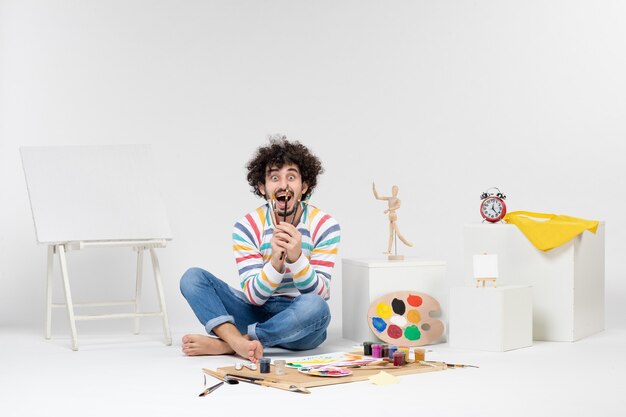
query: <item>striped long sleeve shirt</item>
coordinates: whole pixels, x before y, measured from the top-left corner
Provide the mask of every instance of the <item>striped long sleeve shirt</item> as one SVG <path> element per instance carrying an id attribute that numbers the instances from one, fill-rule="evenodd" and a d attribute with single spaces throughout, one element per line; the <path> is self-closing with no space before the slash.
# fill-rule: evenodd
<path id="1" fill-rule="evenodd" d="M 284 273 L 275 270 L 270 261 L 272 250 L 270 240 L 273 234 L 274 226 L 271 217 L 269 204 L 266 204 L 247 214 L 235 223 L 233 230 L 233 249 L 240 279 L 241 287 L 249 302 L 256 305 L 262 305 L 270 296 L 283 295 L 295 297 L 301 294 L 314 292 L 327 300 L 329 296 L 330 281 L 340 240 L 340 227 L 336 220 L 316 207 L 307 204 L 296 228 L 302 235 L 302 256 L 292 264 L 287 262 Z"/>

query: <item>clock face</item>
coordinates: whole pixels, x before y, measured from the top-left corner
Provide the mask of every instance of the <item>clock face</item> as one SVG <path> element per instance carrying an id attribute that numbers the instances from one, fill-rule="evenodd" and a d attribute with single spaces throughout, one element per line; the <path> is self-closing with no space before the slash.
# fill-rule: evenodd
<path id="1" fill-rule="evenodd" d="M 481 204 L 480 210 L 482 215 L 484 219 L 490 222 L 496 222 L 502 219 L 506 213 L 506 207 L 504 203 L 500 198 L 494 197 L 487 197 Z"/>

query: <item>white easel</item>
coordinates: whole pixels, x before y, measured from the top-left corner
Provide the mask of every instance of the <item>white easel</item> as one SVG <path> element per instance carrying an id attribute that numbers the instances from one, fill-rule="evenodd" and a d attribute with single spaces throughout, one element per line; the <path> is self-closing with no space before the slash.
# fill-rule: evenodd
<path id="1" fill-rule="evenodd" d="M 171 237 L 167 215 L 154 178 L 154 170 L 150 165 L 150 146 L 140 145 L 116 146 L 23 147 L 21 152 L 38 243 L 48 245 L 47 259 L 46 339 L 51 339 L 51 324 L 52 308 L 66 308 L 69 320 L 72 339 L 72 350 L 79 350 L 75 321 L 130 317 L 135 319 L 135 334 L 139 334 L 139 318 L 152 316 L 161 317 L 166 344 L 171 346 L 171 337 L 166 310 L 162 281 L 156 248 L 164 248 Z M 135 277 L 135 296 L 133 300 L 92 303 L 73 303 L 66 259 L 67 251 L 103 247 L 129 247 L 137 252 L 137 267 Z M 141 312 L 139 307 L 142 292 L 143 252 L 149 250 L 160 309 L 156 312 Z M 51 303 L 54 255 L 58 256 L 65 297 L 65 304 Z M 128 313 L 89 315 L 76 315 L 73 309 L 83 307 L 121 306 L 134 305 L 134 312 Z"/>

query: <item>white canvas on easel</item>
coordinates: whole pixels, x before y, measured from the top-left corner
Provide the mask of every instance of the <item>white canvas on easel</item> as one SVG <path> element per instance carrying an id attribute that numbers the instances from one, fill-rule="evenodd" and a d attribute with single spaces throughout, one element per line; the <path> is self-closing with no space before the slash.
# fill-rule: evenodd
<path id="1" fill-rule="evenodd" d="M 161 316 L 167 345 L 172 344 L 166 311 L 159 266 L 155 248 L 165 247 L 171 236 L 168 218 L 155 176 L 156 168 L 152 165 L 150 147 L 146 145 L 22 147 L 21 152 L 38 244 L 48 244 L 47 302 L 46 339 L 51 337 L 51 308 L 56 307 L 66 307 L 72 334 L 72 349 L 78 349 L 75 321 L 127 317 L 135 317 L 135 333 L 139 333 L 139 317 Z M 103 303 L 91 303 L 73 304 L 65 256 L 67 251 L 93 247 L 118 246 L 129 247 L 137 251 L 136 289 L 134 300 Z M 142 283 L 143 254 L 146 249 L 150 252 L 160 307 L 159 312 L 139 312 L 139 304 Z M 134 305 L 134 312 L 130 313 L 91 315 L 75 315 L 73 307 L 91 307 L 123 304 Z M 65 304 L 52 304 L 52 269 L 55 253 L 58 257 L 65 293 Z"/>
<path id="2" fill-rule="evenodd" d="M 481 255 L 473 255 L 473 275 L 476 280 L 476 286 L 478 287 L 481 282 L 484 288 L 486 281 L 491 281 L 495 288 L 498 275 L 498 258 L 496 254 L 485 254 Z"/>

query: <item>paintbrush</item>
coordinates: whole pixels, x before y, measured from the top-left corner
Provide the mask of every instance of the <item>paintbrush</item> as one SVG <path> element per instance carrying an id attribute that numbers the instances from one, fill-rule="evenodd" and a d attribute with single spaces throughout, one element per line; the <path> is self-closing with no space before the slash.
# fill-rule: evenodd
<path id="1" fill-rule="evenodd" d="M 287 214 L 287 208 L 289 199 L 289 195 L 290 193 L 288 188 L 285 192 L 285 205 L 283 213 L 283 221 L 286 222 Z"/>
<path id="2" fill-rule="evenodd" d="M 480 367 L 473 365 L 459 364 L 443 363 L 445 364 L 447 368 L 466 368 L 470 367 L 473 368 L 478 368 Z M 430 364 L 441 364 L 441 362 L 429 361 L 419 361 L 420 365 L 421 364 L 432 366 L 434 366 Z"/>
<path id="3" fill-rule="evenodd" d="M 308 394 L 311 392 L 306 388 L 295 384 L 285 383 L 279 382 L 275 380 L 268 380 L 261 378 L 230 374 L 225 374 L 225 377 L 237 380 L 248 383 L 281 389 L 293 392 L 304 393 Z"/>
<path id="4" fill-rule="evenodd" d="M 273 192 L 272 194 L 269 202 L 271 219 L 274 226 L 275 228 L 278 224 L 278 216 L 276 206 L 276 200 L 275 195 Z M 279 259 L 282 261 L 284 259 L 285 253 L 283 250 Z M 285 216 L 286 218 L 286 213 Z"/>
<path id="5" fill-rule="evenodd" d="M 308 204 L 308 200 L 310 199 L 310 194 L 305 200 L 303 203 L 300 198 L 299 200 L 298 198 L 295 208 L 291 223 L 294 227 L 297 227 L 297 225 L 304 214 L 305 208 L 306 208 Z M 299 216 L 298 215 L 298 208 L 300 208 L 301 212 Z"/>
<path id="6" fill-rule="evenodd" d="M 423 365 L 429 366 L 432 367 L 436 367 L 438 366 L 433 363 L 432 363 L 425 361 L 417 361 L 418 364 Z"/>
<path id="7" fill-rule="evenodd" d="M 349 365 L 342 367 L 345 368 L 351 368 L 355 370 L 361 370 L 366 371 L 372 369 L 393 369 L 393 364 L 389 364 L 391 365 Z"/>
<path id="8" fill-rule="evenodd" d="M 479 368 L 479 367 L 474 365 L 458 364 L 454 364 L 446 363 L 447 368 L 465 368 L 469 367 L 472 368 Z"/>
<path id="9" fill-rule="evenodd" d="M 296 220 L 299 220 L 300 218 L 304 213 L 304 205 L 306 204 L 306 200 L 303 204 L 300 199 L 298 199 L 296 204 L 296 208 L 295 208 L 291 223 L 294 226 L 298 225 L 297 224 Z M 301 208 L 301 212 L 300 216 L 298 216 L 298 208 Z"/>
<path id="10" fill-rule="evenodd" d="M 208 395 L 223 385 L 226 381 L 222 380 L 222 381 L 206 389 L 201 393 L 200 392 L 199 397 L 203 397 Z"/>
<path id="11" fill-rule="evenodd" d="M 306 388 L 296 384 L 278 382 L 274 380 L 267 380 L 263 378 L 231 374 L 220 371 L 214 371 L 207 368 L 203 368 L 203 371 L 208 374 L 223 381 L 227 379 L 232 379 L 248 383 L 276 388 L 293 392 L 310 394 L 310 391 Z"/>
<path id="12" fill-rule="evenodd" d="M 276 201 L 275 194 L 272 193 L 269 203 L 271 220 L 275 227 L 277 224 L 276 205 Z"/>
<path id="13" fill-rule="evenodd" d="M 283 221 L 286 222 L 287 214 L 287 207 L 289 199 L 289 190 L 288 188 L 285 192 L 285 206 L 283 212 Z M 284 250 L 281 254 L 280 258 L 281 262 L 285 257 L 285 252 Z M 296 210 L 297 212 L 297 207 Z"/>
<path id="14" fill-rule="evenodd" d="M 297 223 L 296 220 L 299 220 L 298 212 L 298 208 L 301 208 L 301 215 L 305 214 L 304 213 L 304 209 L 308 204 L 309 196 L 303 203 L 299 198 L 294 205 L 294 212 L 290 224 L 296 227 Z M 273 208 L 272 213 L 272 220 L 276 226 L 277 223 L 276 218 L 277 215 L 275 208 L 276 207 L 271 204 L 275 204 L 275 196 L 276 195 L 272 194 L 272 203 L 270 203 L 270 207 Z M 286 222 L 287 214 L 287 202 L 289 198 L 290 191 L 287 188 L 285 198 L 286 202 L 285 205 L 285 209 L 283 212 L 283 221 Z M 282 261 L 285 256 L 285 251 L 281 252 L 280 260 Z"/>

